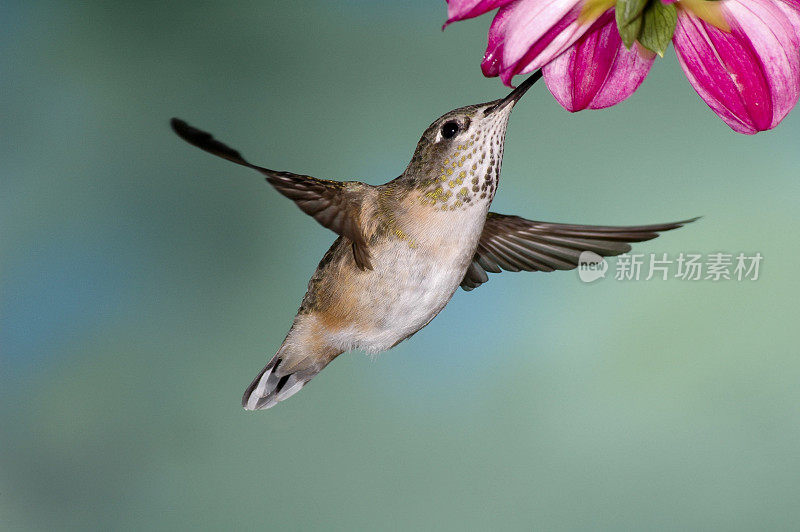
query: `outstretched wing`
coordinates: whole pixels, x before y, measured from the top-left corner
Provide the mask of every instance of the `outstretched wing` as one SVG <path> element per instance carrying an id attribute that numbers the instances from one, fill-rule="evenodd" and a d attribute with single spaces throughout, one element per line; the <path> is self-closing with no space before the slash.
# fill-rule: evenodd
<path id="1" fill-rule="evenodd" d="M 678 228 L 698 218 L 672 223 L 638 226 L 595 226 L 560 224 L 532 221 L 519 217 L 489 212 L 476 252 L 461 284 L 464 290 L 469 291 L 488 281 L 487 272 L 498 273 L 502 271 L 542 271 L 567 270 L 576 268 L 582 251 L 591 251 L 602 256 L 615 256 L 631 250 L 630 242 L 640 242 L 655 238 L 662 232 Z"/>
<path id="2" fill-rule="evenodd" d="M 352 242 L 355 261 L 360 269 L 372 269 L 367 244 L 358 222 L 364 190 L 368 185 L 358 182 L 341 182 L 319 179 L 309 176 L 271 170 L 252 164 L 243 158 L 239 152 L 214 138 L 211 134 L 193 127 L 182 120 L 173 117 L 171 125 L 176 134 L 189 143 L 205 151 L 246 167 L 259 171 L 266 176 L 266 180 L 282 194 L 295 202 L 302 211 L 310 215 L 325 227 L 347 238 Z"/>

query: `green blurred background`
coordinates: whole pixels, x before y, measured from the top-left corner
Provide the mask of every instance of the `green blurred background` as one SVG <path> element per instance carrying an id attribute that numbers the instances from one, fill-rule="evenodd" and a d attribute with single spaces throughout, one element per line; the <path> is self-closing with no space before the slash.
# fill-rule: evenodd
<path id="1" fill-rule="evenodd" d="M 272 2 L 0 2 L 0 110 L 4 143 L 0 144 L 0 529 L 482 529 L 609 530 L 632 529 L 796 529 L 800 520 L 800 362 L 798 354 L 800 110 L 773 131 L 746 138 L 729 130 L 692 91 L 670 50 L 634 97 L 613 109 L 569 115 L 541 85 L 526 96 L 511 119 L 502 182 L 493 210 L 549 221 L 612 224 L 660 222 L 704 215 L 704 220 L 635 248 L 639 252 L 760 253 L 765 257 L 758 282 L 614 281 L 582 284 L 574 272 L 497 275 L 473 293 L 460 292 L 431 326 L 375 361 L 361 353 L 344 354 L 299 395 L 269 412 L 246 413 L 238 405 L 242 391 L 282 341 L 317 262 L 334 238 L 253 173 L 192 149 L 169 132 L 168 119 L 177 115 L 208 130 L 271 168 L 379 184 L 403 171 L 420 133 L 434 118 L 456 106 L 502 97 L 508 90 L 479 72 L 488 16 L 440 30 L 445 2 L 295 1 Z"/>

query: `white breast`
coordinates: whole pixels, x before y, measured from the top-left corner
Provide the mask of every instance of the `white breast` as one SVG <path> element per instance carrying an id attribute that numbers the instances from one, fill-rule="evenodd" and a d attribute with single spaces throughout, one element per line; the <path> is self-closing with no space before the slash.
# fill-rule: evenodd
<path id="1" fill-rule="evenodd" d="M 487 206 L 476 205 L 463 211 L 433 213 L 426 217 L 424 233 L 407 229 L 408 239 L 390 239 L 373 252 L 373 270 L 370 274 L 369 285 L 361 294 L 361 303 L 371 314 L 370 326 L 349 328 L 336 335 L 342 349 L 362 349 L 370 353 L 377 353 L 388 349 L 427 325 L 445 306 L 459 286 L 473 255 L 485 218 Z"/>

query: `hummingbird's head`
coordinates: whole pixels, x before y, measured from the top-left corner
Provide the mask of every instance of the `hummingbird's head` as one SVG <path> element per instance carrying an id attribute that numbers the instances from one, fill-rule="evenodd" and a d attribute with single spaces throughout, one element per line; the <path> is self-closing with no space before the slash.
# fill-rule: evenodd
<path id="1" fill-rule="evenodd" d="M 404 175 L 417 181 L 425 188 L 436 187 L 442 190 L 442 194 L 449 198 L 448 189 L 454 189 L 450 194 L 460 193 L 471 198 L 493 196 L 501 166 L 506 129 L 512 108 L 522 96 L 541 76 L 541 72 L 537 71 L 504 98 L 485 103 L 458 108 L 441 116 L 426 129 L 417 145 L 414 155 Z"/>

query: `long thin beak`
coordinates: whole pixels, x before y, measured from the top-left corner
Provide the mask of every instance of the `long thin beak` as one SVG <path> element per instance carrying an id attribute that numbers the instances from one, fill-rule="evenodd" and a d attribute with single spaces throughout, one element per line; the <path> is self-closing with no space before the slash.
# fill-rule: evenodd
<path id="1" fill-rule="evenodd" d="M 500 101 L 494 106 L 486 110 L 483 114 L 487 115 L 491 113 L 502 109 L 510 105 L 514 105 L 542 76 L 542 70 L 540 69 L 535 72 L 530 76 L 521 84 L 514 89 L 510 94 Z"/>

